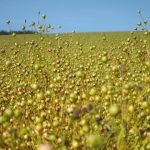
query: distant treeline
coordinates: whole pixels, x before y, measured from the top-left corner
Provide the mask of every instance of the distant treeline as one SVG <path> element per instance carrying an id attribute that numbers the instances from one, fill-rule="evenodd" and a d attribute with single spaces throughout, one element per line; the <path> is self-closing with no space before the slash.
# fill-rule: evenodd
<path id="1" fill-rule="evenodd" d="M 13 33 L 20 34 L 33 34 L 37 32 L 33 31 L 29 31 L 31 30 L 25 31 L 9 31 L 1 30 L 0 33 L 0 35 L 9 35 Z"/>

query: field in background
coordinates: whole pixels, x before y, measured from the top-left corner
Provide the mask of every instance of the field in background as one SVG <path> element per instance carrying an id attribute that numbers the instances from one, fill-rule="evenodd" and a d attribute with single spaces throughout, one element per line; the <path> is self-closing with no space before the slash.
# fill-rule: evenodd
<path id="1" fill-rule="evenodd" d="M 127 32 L 109 32 L 107 33 L 77 33 L 61 34 L 39 35 L 21 35 L 11 36 L 6 35 L 0 36 L 0 121 L 0 149 L 36 149 L 37 145 L 41 143 L 50 143 L 56 149 L 73 149 L 84 150 L 97 149 L 118 150 L 150 149 L 150 109 L 149 111 L 150 103 L 150 35 L 143 32 L 135 32 L 131 33 Z"/>

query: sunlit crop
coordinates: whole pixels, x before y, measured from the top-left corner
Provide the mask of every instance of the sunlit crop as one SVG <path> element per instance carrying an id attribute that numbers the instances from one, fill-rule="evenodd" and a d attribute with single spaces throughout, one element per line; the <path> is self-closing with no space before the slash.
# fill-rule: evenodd
<path id="1" fill-rule="evenodd" d="M 52 25 L 46 23 L 46 15 L 38 13 L 39 17 L 38 23 L 34 22 L 30 22 L 31 29 L 36 30 L 36 33 L 31 35 L 17 35 L 13 32 L 13 36 L 0 36 L 0 150 L 28 150 L 37 149 L 38 145 L 42 147 L 49 145 L 39 145 L 42 144 L 48 144 L 52 145 L 51 149 L 70 150 L 105 150 L 146 150 L 150 149 L 150 55 L 150 31 L 146 29 L 148 21 L 139 22 L 137 29 L 140 27 L 145 31 L 140 32 L 108 33 L 83 33 L 57 34 L 47 34 L 53 29 Z M 21 30 L 26 31 L 27 25 L 25 20 Z M 9 26 L 11 22 L 7 19 L 6 23 Z"/>

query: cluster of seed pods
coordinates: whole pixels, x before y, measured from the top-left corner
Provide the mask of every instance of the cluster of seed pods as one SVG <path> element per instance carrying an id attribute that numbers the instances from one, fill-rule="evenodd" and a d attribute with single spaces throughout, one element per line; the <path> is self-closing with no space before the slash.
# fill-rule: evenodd
<path id="1" fill-rule="evenodd" d="M 79 33 L 43 35 L 31 35 L 27 36 L 23 35 L 9 36 L 1 37 L 0 46 L 0 139 L 0 149 L 15 150 L 26 149 L 36 149 L 40 143 L 49 143 L 53 145 L 53 149 L 64 150 L 84 149 L 88 150 L 97 149 L 119 150 L 132 149 L 150 149 L 150 80 L 150 40 L 149 31 L 146 34 L 133 32 L 131 33 Z M 8 42 L 11 38 L 12 42 Z"/>

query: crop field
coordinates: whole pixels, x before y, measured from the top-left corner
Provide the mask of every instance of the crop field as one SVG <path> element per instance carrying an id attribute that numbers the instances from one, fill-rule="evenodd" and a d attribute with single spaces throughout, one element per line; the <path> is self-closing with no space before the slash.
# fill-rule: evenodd
<path id="1" fill-rule="evenodd" d="M 17 35 L 1 35 L 0 38 L 0 150 L 36 150 L 38 145 L 42 143 L 48 143 L 52 146 L 50 150 L 144 150 L 150 150 L 150 32 L 143 32 L 81 33 L 52 34 L 46 35 L 39 34 Z"/>

